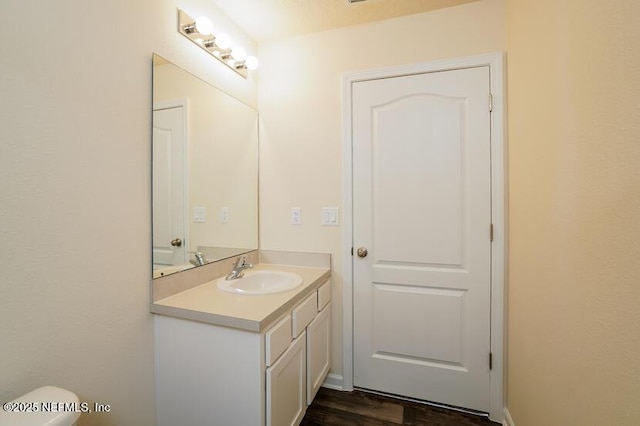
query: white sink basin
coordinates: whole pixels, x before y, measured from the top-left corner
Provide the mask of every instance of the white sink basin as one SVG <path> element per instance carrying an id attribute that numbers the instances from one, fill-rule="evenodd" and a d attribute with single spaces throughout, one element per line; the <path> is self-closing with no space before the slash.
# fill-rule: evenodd
<path id="1" fill-rule="evenodd" d="M 246 271 L 243 277 L 232 280 L 227 280 L 221 277 L 217 282 L 218 289 L 225 291 L 238 294 L 249 295 L 258 295 L 278 293 L 291 290 L 302 284 L 302 278 L 296 274 L 282 271 L 262 270 L 256 271 Z"/>

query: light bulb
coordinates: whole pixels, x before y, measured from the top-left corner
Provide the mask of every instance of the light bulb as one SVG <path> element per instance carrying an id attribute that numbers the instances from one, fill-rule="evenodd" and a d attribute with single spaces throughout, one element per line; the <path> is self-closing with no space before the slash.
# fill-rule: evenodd
<path id="1" fill-rule="evenodd" d="M 254 56 L 248 56 L 245 61 L 245 66 L 250 70 L 254 70 L 258 68 L 259 64 L 259 63 L 258 59 Z"/>
<path id="2" fill-rule="evenodd" d="M 229 48 L 231 45 L 231 39 L 229 35 L 225 33 L 222 33 L 217 36 L 216 35 L 215 41 L 216 45 L 221 49 L 225 50 Z"/>
<path id="3" fill-rule="evenodd" d="M 243 62 L 247 57 L 247 53 L 244 48 L 240 46 L 235 46 L 232 50 L 231 54 L 233 59 L 238 62 Z"/>
<path id="4" fill-rule="evenodd" d="M 196 19 L 195 23 L 195 27 L 196 31 L 202 35 L 208 35 L 212 34 L 213 30 L 213 25 L 210 20 L 206 17 L 203 16 Z"/>

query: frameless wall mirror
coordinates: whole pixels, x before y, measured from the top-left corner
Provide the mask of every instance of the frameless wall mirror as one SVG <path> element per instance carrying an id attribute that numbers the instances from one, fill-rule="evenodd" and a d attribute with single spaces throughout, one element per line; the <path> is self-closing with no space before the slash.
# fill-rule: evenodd
<path id="1" fill-rule="evenodd" d="M 153 277 L 155 278 L 258 249 L 258 115 L 256 110 L 155 54 L 153 58 L 153 133 L 152 150 L 153 174 L 152 179 L 153 219 Z"/>

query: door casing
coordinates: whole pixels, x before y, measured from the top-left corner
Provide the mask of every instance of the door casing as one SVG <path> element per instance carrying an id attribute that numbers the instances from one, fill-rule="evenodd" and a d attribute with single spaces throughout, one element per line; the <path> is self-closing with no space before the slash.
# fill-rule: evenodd
<path id="1" fill-rule="evenodd" d="M 507 195 L 506 154 L 504 53 L 491 53 L 489 54 L 443 60 L 417 64 L 346 73 L 343 77 L 343 204 L 345 221 L 343 227 L 343 371 L 341 383 L 334 378 L 333 386 L 353 391 L 353 257 L 351 251 L 354 243 L 353 239 L 352 216 L 353 212 L 352 199 L 353 190 L 352 171 L 353 164 L 352 145 L 352 84 L 361 81 L 481 66 L 490 66 L 490 89 L 492 110 L 490 122 L 491 130 L 491 175 L 493 240 L 491 248 L 491 337 L 492 369 L 490 373 L 490 419 L 502 423 L 504 415 L 505 310 L 505 284 L 507 261 L 507 228 L 506 217 Z"/>

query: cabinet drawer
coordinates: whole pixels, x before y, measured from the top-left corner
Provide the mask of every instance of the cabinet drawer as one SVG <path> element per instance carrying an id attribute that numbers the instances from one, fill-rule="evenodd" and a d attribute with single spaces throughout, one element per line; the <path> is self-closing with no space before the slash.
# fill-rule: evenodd
<path id="1" fill-rule="evenodd" d="M 300 305 L 293 309 L 292 316 L 292 337 L 295 338 L 301 333 L 314 318 L 317 313 L 317 293 L 315 290 L 311 295 L 304 300 Z"/>
<path id="2" fill-rule="evenodd" d="M 291 331 L 291 317 L 288 315 L 266 332 L 265 342 L 266 341 L 265 355 L 266 357 L 266 366 L 271 366 L 289 346 L 292 340 Z"/>
<path id="3" fill-rule="evenodd" d="M 320 311 L 328 304 L 331 299 L 331 290 L 330 281 L 328 281 L 318 288 L 318 305 L 317 310 Z"/>

